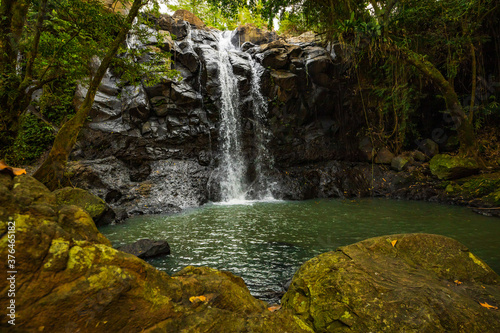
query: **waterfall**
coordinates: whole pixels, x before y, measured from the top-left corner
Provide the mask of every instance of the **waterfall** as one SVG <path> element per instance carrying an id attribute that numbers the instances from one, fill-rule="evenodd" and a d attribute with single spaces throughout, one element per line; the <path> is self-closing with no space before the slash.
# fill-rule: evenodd
<path id="1" fill-rule="evenodd" d="M 255 179 L 249 186 L 245 182 L 248 166 L 243 154 L 242 129 L 242 117 L 240 107 L 240 98 L 238 88 L 238 81 L 233 72 L 233 67 L 230 61 L 230 52 L 238 52 L 231 42 L 231 32 L 225 32 L 220 35 L 218 47 L 219 80 L 221 89 L 221 103 L 219 137 L 221 156 L 219 165 L 221 193 L 221 198 L 223 202 L 253 199 L 273 199 L 270 189 L 271 185 L 268 180 L 269 174 L 273 167 L 273 158 L 267 147 L 270 140 L 271 134 L 265 125 L 267 110 L 267 103 L 260 90 L 260 77 L 265 69 L 249 55 L 239 51 L 239 55 L 246 59 L 251 70 L 250 95 L 252 103 L 255 156 L 253 163 L 255 170 Z"/>
<path id="2" fill-rule="evenodd" d="M 243 154 L 242 147 L 242 137 L 240 103 L 237 80 L 233 73 L 231 62 L 230 64 L 229 54 L 234 48 L 230 40 L 231 32 L 225 32 L 220 36 L 218 53 L 219 73 L 219 79 L 221 90 L 221 102 L 220 117 L 219 140 L 221 148 L 220 170 L 222 178 L 220 183 L 221 189 L 221 197 L 222 201 L 238 200 L 246 200 L 246 192 L 244 182 L 246 165 Z"/>
<path id="3" fill-rule="evenodd" d="M 251 94 L 253 101 L 254 130 L 255 138 L 256 157 L 255 162 L 256 178 L 254 182 L 254 186 L 255 196 L 260 199 L 272 199 L 273 197 L 270 188 L 272 184 L 269 183 L 269 174 L 274 165 L 274 159 L 267 146 L 271 138 L 271 132 L 265 125 L 268 105 L 261 92 L 260 85 L 261 85 L 260 78 L 265 69 L 261 64 L 256 61 L 248 54 L 251 70 Z"/>

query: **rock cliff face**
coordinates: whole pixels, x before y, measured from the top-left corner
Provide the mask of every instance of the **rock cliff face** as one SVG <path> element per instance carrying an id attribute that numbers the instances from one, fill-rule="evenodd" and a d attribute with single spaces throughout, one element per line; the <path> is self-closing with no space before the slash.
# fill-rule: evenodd
<path id="1" fill-rule="evenodd" d="M 164 15 L 155 20 L 157 28 L 167 35 L 176 35 L 175 41 L 167 40 L 163 48 L 173 54 L 174 66 L 182 75 L 182 81 L 166 79 L 154 87 L 121 85 L 112 70 L 108 72 L 98 91 L 91 114 L 92 120 L 85 129 L 73 154 L 74 163 L 70 164 L 68 173 L 74 185 L 90 190 L 104 199 L 115 208 L 121 206 L 129 213 L 154 213 L 199 205 L 219 197 L 217 184 L 220 176 L 214 171 L 220 163 L 220 139 L 221 101 L 220 63 L 217 52 L 222 35 L 219 31 L 207 28 L 192 14 L 181 12 L 172 16 Z M 340 76 L 342 66 L 337 64 L 333 53 L 311 42 L 286 43 L 274 33 L 248 26 L 243 26 L 232 32 L 230 38 L 235 47 L 229 54 L 232 74 L 238 85 L 242 135 L 242 154 L 249 165 L 245 175 L 247 183 L 251 184 L 257 178 L 255 162 L 257 151 L 255 134 L 261 127 L 269 131 L 266 146 L 274 162 L 270 177 L 280 183 L 280 169 L 328 161 L 345 155 L 350 150 L 344 143 L 349 141 L 342 130 L 346 114 L 340 112 L 344 94 Z M 255 102 L 252 86 L 256 81 L 268 107 L 263 117 L 258 117 L 252 112 Z M 75 97 L 75 104 L 83 98 L 86 89 L 80 87 Z"/>

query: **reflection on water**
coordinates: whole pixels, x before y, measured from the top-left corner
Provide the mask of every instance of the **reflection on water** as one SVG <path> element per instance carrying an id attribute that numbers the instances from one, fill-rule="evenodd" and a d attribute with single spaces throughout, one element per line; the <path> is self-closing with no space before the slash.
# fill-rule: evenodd
<path id="1" fill-rule="evenodd" d="M 254 296 L 270 302 L 278 302 L 283 287 L 302 263 L 317 255 L 367 238 L 389 234 L 422 232 L 439 234 L 454 238 L 466 245 L 496 271 L 500 273 L 500 219 L 477 215 L 465 208 L 421 202 L 399 201 L 380 199 L 364 199 L 352 201 L 336 199 L 332 200 L 321 199 L 298 202 L 253 202 L 240 205 L 221 205 L 211 204 L 174 215 L 143 216 L 129 219 L 122 225 L 104 227 L 99 230 L 110 239 L 115 247 L 144 238 L 168 240 L 172 250 L 171 255 L 149 260 L 151 264 L 171 274 L 188 265 L 206 266 L 229 271 L 243 278 Z"/>

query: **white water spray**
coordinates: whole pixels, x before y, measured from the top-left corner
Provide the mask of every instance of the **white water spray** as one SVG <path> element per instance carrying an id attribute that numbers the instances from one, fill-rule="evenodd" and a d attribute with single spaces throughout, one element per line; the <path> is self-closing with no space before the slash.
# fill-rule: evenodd
<path id="1" fill-rule="evenodd" d="M 240 200 L 246 200 L 246 192 L 244 184 L 245 170 L 246 168 L 242 148 L 242 136 L 240 106 L 238 87 L 238 83 L 233 71 L 229 58 L 229 54 L 234 48 L 230 40 L 231 35 L 230 32 L 224 32 L 220 37 L 218 54 L 219 72 L 219 80 L 221 88 L 221 101 L 219 139 L 221 146 L 221 158 L 220 162 L 221 182 L 221 197 L 222 201 Z"/>

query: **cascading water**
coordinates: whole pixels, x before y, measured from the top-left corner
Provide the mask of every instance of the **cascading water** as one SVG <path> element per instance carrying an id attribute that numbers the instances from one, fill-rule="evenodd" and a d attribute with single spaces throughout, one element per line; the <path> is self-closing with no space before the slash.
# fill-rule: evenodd
<path id="1" fill-rule="evenodd" d="M 220 183 L 221 189 L 221 200 L 227 202 L 233 200 L 246 200 L 246 192 L 244 184 L 245 172 L 245 163 L 242 148 L 242 138 L 240 104 L 237 80 L 233 73 L 231 62 L 230 64 L 229 54 L 234 48 L 230 40 L 230 32 L 223 32 L 220 37 L 218 48 L 219 79 L 221 90 L 221 99 L 219 139 L 221 146 L 221 150 L 220 171 L 223 176 Z"/>
<path id="2" fill-rule="evenodd" d="M 243 155 L 242 132 L 242 118 L 240 108 L 240 98 L 238 90 L 238 81 L 233 72 L 233 67 L 230 61 L 230 52 L 238 52 L 231 42 L 231 32 L 225 32 L 220 35 L 218 47 L 219 78 L 221 89 L 221 113 L 219 136 L 221 151 L 220 169 L 221 177 L 221 197 L 223 202 L 231 202 L 252 199 L 273 199 L 270 189 L 270 184 L 268 180 L 268 176 L 273 164 L 273 158 L 266 147 L 270 139 L 271 133 L 265 126 L 265 118 L 267 111 L 267 103 L 260 90 L 260 77 L 264 69 L 261 65 L 256 62 L 247 54 L 240 53 L 239 55 L 246 59 L 251 70 L 251 77 L 250 92 L 253 103 L 253 118 L 254 139 L 256 154 L 254 162 L 255 174 L 255 179 L 249 187 L 245 183 L 245 177 L 248 166 Z"/>
<path id="3" fill-rule="evenodd" d="M 274 163 L 274 158 L 267 148 L 267 145 L 271 138 L 271 133 L 265 125 L 267 110 L 267 103 L 261 92 L 260 85 L 260 78 L 264 70 L 263 66 L 257 62 L 249 55 L 248 56 L 252 72 L 251 85 L 251 94 L 253 101 L 254 131 L 255 137 L 256 155 L 255 164 L 256 178 L 254 182 L 254 186 L 255 196 L 259 199 L 274 199 L 270 188 L 272 184 L 269 183 L 269 174 L 273 167 Z"/>

